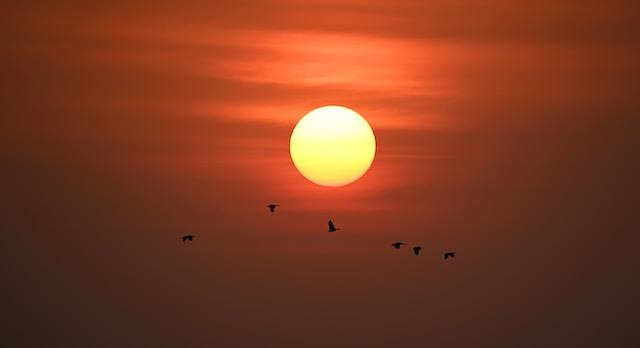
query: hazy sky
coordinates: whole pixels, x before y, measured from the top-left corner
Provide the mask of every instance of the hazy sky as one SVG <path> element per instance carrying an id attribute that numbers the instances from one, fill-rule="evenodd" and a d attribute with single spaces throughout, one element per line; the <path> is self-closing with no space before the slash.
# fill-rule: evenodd
<path id="1" fill-rule="evenodd" d="M 0 62 L 2 227 L 2 339 L 7 347 L 627 347 L 638 345 L 637 312 L 639 308 L 638 209 L 640 83 L 638 9 L 634 1 L 501 1 L 261 0 L 168 2 L 116 1 L 87 5 L 85 1 L 10 2 L 0 6 Z M 369 120 L 379 145 L 371 171 L 354 184 L 336 189 L 316 186 L 299 175 L 289 156 L 289 137 L 297 121 L 310 110 L 330 103 L 350 107 Z M 421 257 L 389 247 L 397 239 L 426 247 Z M 325 232 L 329 217 L 343 230 L 331 235 Z M 279 202 L 282 210 L 271 216 L 264 205 Z M 442 251 L 456 250 L 455 260 L 443 262 Z M 189 232 L 198 237 L 185 246 L 178 239 Z"/>

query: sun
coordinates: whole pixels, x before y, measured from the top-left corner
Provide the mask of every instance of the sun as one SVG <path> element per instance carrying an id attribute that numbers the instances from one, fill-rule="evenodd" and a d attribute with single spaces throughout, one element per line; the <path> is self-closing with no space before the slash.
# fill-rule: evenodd
<path id="1" fill-rule="evenodd" d="M 366 120 L 358 113 L 348 108 L 340 106 L 324 106 L 313 110 L 300 119 L 293 131 L 290 140 L 290 152 L 294 165 L 305 178 L 317 184 L 325 186 L 344 186 L 357 180 L 367 172 L 374 160 L 376 149 L 376 140 L 372 129 Z"/>

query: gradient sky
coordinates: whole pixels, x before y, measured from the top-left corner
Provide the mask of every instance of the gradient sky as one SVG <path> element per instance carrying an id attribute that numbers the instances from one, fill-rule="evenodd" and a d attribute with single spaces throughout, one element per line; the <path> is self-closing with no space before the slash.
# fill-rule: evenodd
<path id="1" fill-rule="evenodd" d="M 290 0 L 155 2 L 133 0 L 88 5 L 86 1 L 11 2 L 0 5 L 0 62 L 2 213 L 2 339 L 8 347 L 626 347 L 638 345 L 637 311 L 640 307 L 637 250 L 639 193 L 640 31 L 636 1 L 470 1 Z M 377 135 L 378 151 L 371 170 L 356 183 L 338 189 L 316 186 L 299 175 L 289 156 L 289 137 L 297 121 L 311 109 L 328 104 L 348 106 L 366 117 Z M 389 248 L 397 239 L 426 247 L 421 257 Z M 325 233 L 329 217 L 344 230 L 332 235 Z M 268 215 L 265 205 L 273 201 L 282 205 L 278 214 Z M 178 241 L 187 232 L 198 236 L 190 246 Z M 452 262 L 441 260 L 445 249 L 459 254 Z"/>

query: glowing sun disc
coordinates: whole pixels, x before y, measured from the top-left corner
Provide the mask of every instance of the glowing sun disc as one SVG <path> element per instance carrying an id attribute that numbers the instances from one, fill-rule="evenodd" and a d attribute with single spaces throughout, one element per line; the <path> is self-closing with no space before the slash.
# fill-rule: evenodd
<path id="1" fill-rule="evenodd" d="M 317 184 L 325 186 L 342 186 L 354 182 L 364 175 L 370 167 L 374 159 L 376 150 L 376 143 L 374 133 L 367 121 L 355 111 L 341 106 L 325 106 L 313 110 L 300 119 L 293 131 L 290 140 L 290 152 L 294 165 L 305 178 Z"/>

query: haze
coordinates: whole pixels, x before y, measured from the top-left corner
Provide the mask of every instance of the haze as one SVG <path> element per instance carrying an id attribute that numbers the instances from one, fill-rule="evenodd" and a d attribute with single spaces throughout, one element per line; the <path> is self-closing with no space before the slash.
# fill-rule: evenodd
<path id="1" fill-rule="evenodd" d="M 76 1 L 9 2 L 1 4 L 2 200 L 2 335 L 3 347 L 625 347 L 637 346 L 638 272 L 638 135 L 639 89 L 637 3 L 632 1 L 332 1 L 262 0 L 256 1 L 192 1 L 178 6 L 169 2 L 111 1 L 99 4 Z M 350 106 L 364 116 L 376 133 L 377 153 L 371 170 L 356 183 L 340 188 L 319 187 L 298 174 L 289 157 L 289 138 L 297 120 L 312 109 L 328 104 Z M 398 240 L 424 246 L 421 256 L 395 251 L 389 244 Z M 325 233 L 328 218 L 343 229 L 334 234 Z M 441 252 L 455 249 L 456 258 L 444 262 Z M 196 234 L 193 244 L 179 241 L 183 234 Z M 273 215 L 265 207 L 271 201 L 281 205 Z"/>

